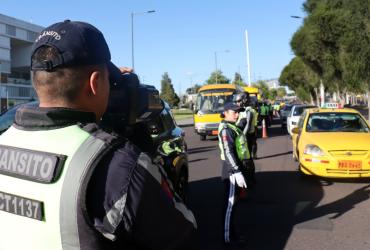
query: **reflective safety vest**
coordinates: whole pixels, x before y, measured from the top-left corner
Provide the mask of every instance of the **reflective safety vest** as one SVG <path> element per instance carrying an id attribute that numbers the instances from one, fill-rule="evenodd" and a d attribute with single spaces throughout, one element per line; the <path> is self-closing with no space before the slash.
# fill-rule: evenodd
<path id="1" fill-rule="evenodd" d="M 228 128 L 232 129 L 236 134 L 236 138 L 234 140 L 236 148 L 237 154 L 238 159 L 241 161 L 245 160 L 250 159 L 250 153 L 248 149 L 247 142 L 247 141 L 244 134 L 243 133 L 239 128 L 232 124 L 225 121 L 221 122 L 220 123 L 218 129 L 219 149 L 220 147 L 221 155 L 221 159 L 225 161 L 225 157 L 224 150 L 222 142 L 221 131 Z"/>
<path id="2" fill-rule="evenodd" d="M 254 124 L 256 128 L 258 125 L 258 118 L 259 114 L 257 110 L 255 109 L 253 109 L 255 116 L 255 124 Z"/>
<path id="3" fill-rule="evenodd" d="M 245 111 L 239 113 L 239 115 L 237 123 L 238 125 L 241 119 L 247 119 L 247 113 L 250 112 L 252 113 L 252 121 L 248 121 L 248 123 L 252 124 L 250 126 L 250 130 L 247 132 L 250 134 L 255 133 L 255 128 L 257 125 L 257 119 L 258 113 L 251 107 L 249 106 L 245 108 Z"/>
<path id="4" fill-rule="evenodd" d="M 79 205 L 85 198 L 86 184 L 101 157 L 111 149 L 111 145 L 102 140 L 97 138 L 76 125 L 51 130 L 35 131 L 28 131 L 20 130 L 12 126 L 5 133 L 0 136 L 0 224 L 0 249 L 35 249 L 39 250 L 64 249 L 80 249 L 79 234 L 78 226 L 83 223 L 85 229 L 86 221 L 77 223 L 77 214 L 81 211 Z M 85 236 L 96 237 L 91 234 L 85 234 Z"/>
<path id="5" fill-rule="evenodd" d="M 262 105 L 260 108 L 260 112 L 262 116 L 265 116 L 269 114 L 269 107 L 266 105 Z"/>

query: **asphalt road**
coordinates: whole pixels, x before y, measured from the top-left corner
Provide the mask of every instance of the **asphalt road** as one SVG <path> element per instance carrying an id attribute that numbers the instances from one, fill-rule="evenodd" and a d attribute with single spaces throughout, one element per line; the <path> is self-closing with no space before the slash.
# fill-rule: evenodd
<path id="1" fill-rule="evenodd" d="M 291 153 L 292 148 L 289 136 L 277 125 L 273 125 L 268 134 L 269 138 L 258 138 L 258 158 L 255 162 L 257 170 L 257 186 L 252 190 L 248 191 L 248 198 L 240 203 L 237 212 L 236 218 L 239 230 L 247 237 L 247 245 L 244 249 L 333 249 L 370 249 L 370 205 L 369 196 L 370 190 L 369 179 L 361 180 L 338 180 L 314 178 L 302 178 L 297 171 L 297 163 L 292 160 Z M 223 186 L 220 178 L 221 168 L 217 138 L 210 138 L 205 141 L 200 141 L 198 136 L 193 132 L 193 128 L 190 124 L 184 128 L 188 145 L 190 168 L 189 205 L 196 217 L 198 225 L 198 241 L 199 249 L 225 249 L 222 243 L 222 198 Z"/>

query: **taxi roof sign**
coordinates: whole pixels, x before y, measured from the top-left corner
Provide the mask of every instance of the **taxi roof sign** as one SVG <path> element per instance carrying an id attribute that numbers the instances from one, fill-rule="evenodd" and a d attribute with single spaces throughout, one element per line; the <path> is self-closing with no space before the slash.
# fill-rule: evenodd
<path id="1" fill-rule="evenodd" d="M 334 109 L 342 108 L 341 105 L 340 105 L 337 103 L 324 103 L 323 108 Z"/>

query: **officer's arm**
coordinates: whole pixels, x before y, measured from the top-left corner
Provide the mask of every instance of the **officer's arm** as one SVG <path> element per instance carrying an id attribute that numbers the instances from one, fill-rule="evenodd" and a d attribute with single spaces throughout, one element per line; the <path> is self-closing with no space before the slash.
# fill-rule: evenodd
<path id="1" fill-rule="evenodd" d="M 234 138 L 232 133 L 230 130 L 230 129 L 225 128 L 221 130 L 221 141 L 224 152 L 225 157 L 225 161 L 227 161 L 232 168 L 232 172 L 236 172 L 239 171 L 238 164 L 237 156 L 235 154 L 236 151 L 235 146 Z"/>
<path id="2" fill-rule="evenodd" d="M 133 245 L 141 249 L 193 249 L 196 227 L 195 219 L 193 215 L 173 192 L 170 184 L 159 167 L 153 164 L 148 156 L 142 153 L 130 143 L 126 143 L 125 147 L 116 151 L 95 171 L 87 193 L 87 207 L 88 213 L 96 229 L 119 249 L 129 248 Z"/>
<path id="3" fill-rule="evenodd" d="M 243 132 L 246 136 L 249 130 L 250 131 L 252 124 L 252 120 L 253 116 L 252 118 L 253 115 L 251 111 L 248 111 L 246 115 L 247 117 L 246 116 L 246 121 L 247 121 L 245 126 L 243 130 Z"/>
<path id="4" fill-rule="evenodd" d="M 140 166 L 132 177 L 133 184 L 133 190 L 130 195 L 134 198 L 141 194 L 141 199 L 138 208 L 135 221 L 133 225 L 133 236 L 136 242 L 140 242 L 145 249 L 194 249 L 196 241 L 195 237 L 196 227 L 196 222 L 192 213 L 184 204 L 173 190 L 171 182 L 165 176 L 162 168 L 151 163 L 149 159 L 142 155 L 139 160 Z M 141 188 L 136 184 L 140 182 Z"/>
<path id="5" fill-rule="evenodd" d="M 236 125 L 237 125 L 237 127 L 241 129 L 243 131 L 247 124 L 247 120 L 246 117 L 241 117 L 238 121 Z"/>

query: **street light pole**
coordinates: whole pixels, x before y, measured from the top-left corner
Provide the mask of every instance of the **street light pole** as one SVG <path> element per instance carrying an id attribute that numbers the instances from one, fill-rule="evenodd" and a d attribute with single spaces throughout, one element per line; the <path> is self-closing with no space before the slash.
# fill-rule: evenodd
<path id="1" fill-rule="evenodd" d="M 218 72 L 217 57 L 217 53 L 222 52 L 226 53 L 230 52 L 229 50 L 225 50 L 223 51 L 216 51 L 214 52 L 215 62 L 215 72 L 216 80 L 216 84 L 218 84 L 218 74 L 217 70 Z"/>
<path id="2" fill-rule="evenodd" d="M 249 43 L 248 32 L 249 31 L 245 30 L 246 44 L 246 50 L 247 66 L 247 72 L 248 82 L 248 86 L 251 86 L 251 79 L 250 68 L 249 51 Z"/>
<path id="3" fill-rule="evenodd" d="M 1 114 L 3 110 L 2 105 L 2 97 L 1 93 L 2 95 L 1 87 L 2 83 L 1 85 L 2 81 L 1 79 L 2 75 L 2 62 L 0 62 L 0 112 Z"/>
<path id="4" fill-rule="evenodd" d="M 134 68 L 134 27 L 133 29 L 134 25 L 133 23 L 134 21 L 134 14 L 132 11 L 131 16 L 131 43 L 132 47 L 131 45 L 132 49 L 131 47 L 132 59 L 132 68 Z"/>
<path id="5" fill-rule="evenodd" d="M 218 84 L 218 79 L 217 64 L 217 53 L 215 50 L 214 54 L 215 52 L 215 72 L 216 80 L 216 84 Z"/>
<path id="6" fill-rule="evenodd" d="M 149 10 L 151 11 L 139 12 L 131 12 L 131 41 L 132 49 L 131 47 L 132 57 L 132 67 L 134 70 L 134 17 L 135 15 L 144 14 L 148 14 L 153 13 L 156 11 L 154 10 Z"/>

